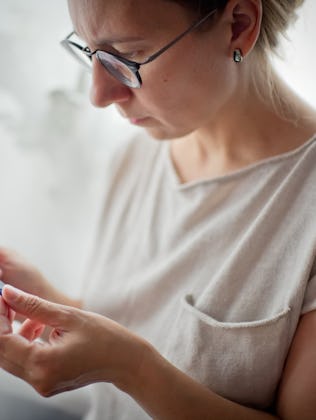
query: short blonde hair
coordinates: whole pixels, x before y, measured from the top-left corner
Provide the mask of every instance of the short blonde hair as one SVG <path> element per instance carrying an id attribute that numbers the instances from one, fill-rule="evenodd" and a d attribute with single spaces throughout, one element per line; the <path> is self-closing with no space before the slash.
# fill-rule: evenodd
<path id="1" fill-rule="evenodd" d="M 263 12 L 261 30 L 256 47 L 259 51 L 268 53 L 272 51 L 275 53 L 279 42 L 280 35 L 285 35 L 289 25 L 295 21 L 297 8 L 303 4 L 305 0 L 261 0 Z M 229 0 L 166 0 L 171 2 L 175 2 L 192 12 L 197 14 L 201 17 L 205 15 L 210 11 L 216 7 L 220 12 L 224 9 L 228 1 Z"/>
<path id="2" fill-rule="evenodd" d="M 280 35 L 285 36 L 288 28 L 290 24 L 294 23 L 297 17 L 297 10 L 304 2 L 304 0 L 262 0 L 263 15 L 260 34 L 255 48 L 260 51 L 259 52 L 268 54 L 271 52 L 277 52 L 277 48 L 279 44 Z"/>
<path id="3" fill-rule="evenodd" d="M 262 6 L 263 10 L 261 28 L 259 36 L 255 47 L 253 53 L 249 56 L 249 60 L 252 60 L 253 69 L 251 78 L 254 89 L 264 102 L 271 104 L 276 112 L 285 119 L 295 122 L 297 118 L 296 112 L 289 102 L 283 96 L 280 90 L 280 87 L 271 62 L 272 55 L 279 55 L 278 49 L 281 36 L 286 37 L 286 32 L 290 25 L 294 23 L 297 18 L 297 10 L 304 2 L 304 0 L 262 0 Z"/>

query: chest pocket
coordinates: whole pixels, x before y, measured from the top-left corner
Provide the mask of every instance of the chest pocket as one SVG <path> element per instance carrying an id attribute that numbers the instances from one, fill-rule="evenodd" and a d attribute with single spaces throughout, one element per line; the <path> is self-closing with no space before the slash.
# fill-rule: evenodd
<path id="1" fill-rule="evenodd" d="M 193 297 L 189 295 L 182 299 L 180 310 L 170 333 L 169 344 L 165 354 L 166 358 L 183 371 L 218 394 L 224 397 L 242 404 L 260 408 L 265 408 L 271 405 L 282 371 L 289 345 L 289 321 L 290 307 L 285 309 L 271 318 L 249 322 L 228 323 L 218 321 L 194 307 Z"/>

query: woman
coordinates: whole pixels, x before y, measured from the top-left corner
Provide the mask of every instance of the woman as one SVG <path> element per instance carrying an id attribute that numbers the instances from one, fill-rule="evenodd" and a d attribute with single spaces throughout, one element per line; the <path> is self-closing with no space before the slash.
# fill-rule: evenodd
<path id="1" fill-rule="evenodd" d="M 74 302 L 50 286 L 36 270 L 5 249 L 1 251 L 0 263 L 3 281 L 24 290 L 19 291 L 7 286 L 3 289 L 0 359 L 3 368 L 27 381 L 41 394 L 46 396 L 97 382 L 88 419 L 138 419 L 150 417 L 165 419 L 200 418 L 231 419 L 313 419 L 316 412 L 314 392 L 316 386 L 315 339 L 316 317 L 316 229 L 314 220 L 316 168 L 316 114 L 276 76 L 269 65 L 269 56 L 276 47 L 279 34 L 285 31 L 301 1 L 247 0 L 209 1 L 69 0 L 69 8 L 76 35 L 82 39 L 82 45 L 72 34 L 62 43 L 77 56 L 91 61 L 93 73 L 91 100 L 99 108 L 114 103 L 120 113 L 148 133 L 123 145 L 119 155 L 111 157 L 106 180 L 106 197 L 95 255 L 82 301 Z M 18 334 L 11 333 L 13 311 L 27 318 Z M 53 328 L 46 343 L 35 341 L 46 325 Z"/>

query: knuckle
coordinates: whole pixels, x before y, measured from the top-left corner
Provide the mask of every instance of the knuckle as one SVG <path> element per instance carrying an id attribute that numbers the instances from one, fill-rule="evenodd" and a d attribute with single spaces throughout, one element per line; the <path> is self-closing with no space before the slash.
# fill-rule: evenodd
<path id="1" fill-rule="evenodd" d="M 38 311 L 41 304 L 38 298 L 34 296 L 35 297 L 31 296 L 25 301 L 24 302 L 25 308 L 27 312 L 29 315 L 36 314 Z M 18 299 L 23 300 L 23 299 L 22 295 L 21 298 L 19 295 Z"/>
<path id="2" fill-rule="evenodd" d="M 73 317 L 73 308 L 68 307 L 64 306 L 66 307 L 60 307 L 59 311 L 58 312 L 58 316 L 59 320 L 62 324 Z"/>

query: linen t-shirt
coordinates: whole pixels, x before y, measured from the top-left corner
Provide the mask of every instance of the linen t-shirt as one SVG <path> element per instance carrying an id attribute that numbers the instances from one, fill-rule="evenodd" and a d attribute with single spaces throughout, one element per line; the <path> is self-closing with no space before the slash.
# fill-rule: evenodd
<path id="1" fill-rule="evenodd" d="M 296 150 L 264 160 L 224 176 L 180 184 L 169 154 L 170 142 L 155 141 L 144 134 L 124 143 L 113 157 L 105 175 L 105 201 L 94 254 L 84 295 L 84 308 L 104 315 L 120 323 L 146 339 L 173 364 L 215 392 L 238 403 L 260 409 L 267 409 L 273 402 L 287 354 L 301 314 L 316 309 L 316 138 L 312 138 Z M 130 397 L 109 384 L 103 383 L 92 386 L 92 404 L 87 419 L 141 420 L 149 417 Z"/>

